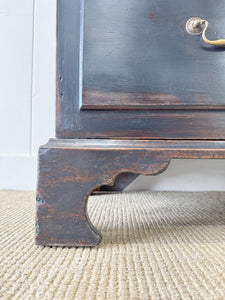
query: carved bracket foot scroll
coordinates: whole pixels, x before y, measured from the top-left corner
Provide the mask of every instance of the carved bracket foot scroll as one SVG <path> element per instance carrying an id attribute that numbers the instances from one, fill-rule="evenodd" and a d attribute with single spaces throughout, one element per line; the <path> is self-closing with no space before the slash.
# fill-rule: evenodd
<path id="1" fill-rule="evenodd" d="M 101 235 L 94 227 L 88 217 L 87 212 L 87 200 L 89 195 L 99 187 L 104 186 L 107 191 L 112 186 L 121 188 L 127 184 L 118 185 L 121 177 L 121 183 L 124 177 L 119 174 L 126 174 L 126 183 L 132 181 L 138 174 L 149 175 L 154 175 L 163 172 L 168 166 L 170 159 L 175 158 L 225 158 L 225 142 L 220 141 L 216 142 L 209 142 L 169 141 L 140 141 L 118 140 L 69 140 L 53 139 L 39 149 L 39 172 L 36 207 L 36 244 L 40 245 L 57 246 L 86 246 L 93 247 L 100 243 L 101 239 Z"/>

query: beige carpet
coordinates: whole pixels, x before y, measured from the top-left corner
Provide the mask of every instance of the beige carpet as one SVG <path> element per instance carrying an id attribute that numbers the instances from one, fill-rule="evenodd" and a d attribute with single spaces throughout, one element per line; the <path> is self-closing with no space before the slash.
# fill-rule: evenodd
<path id="1" fill-rule="evenodd" d="M 103 242 L 95 249 L 75 249 L 38 247 L 34 245 L 34 221 L 35 197 L 34 193 L 24 192 L 0 191 L 1 227 L 1 259 L 0 276 L 1 282 L 0 299 L 7 299 L 153 299 L 225 299 L 225 193 L 220 192 L 198 193 L 145 192 L 104 195 L 91 197 L 89 203 L 89 215 L 95 225 L 103 234 Z"/>

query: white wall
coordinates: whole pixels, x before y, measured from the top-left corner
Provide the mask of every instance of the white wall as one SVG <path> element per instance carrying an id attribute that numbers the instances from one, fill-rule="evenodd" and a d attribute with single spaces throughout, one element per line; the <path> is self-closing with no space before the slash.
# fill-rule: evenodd
<path id="1" fill-rule="evenodd" d="M 56 0 L 0 0 L 0 35 L 1 39 L 0 54 L 0 135 L 0 189 L 34 190 L 36 186 L 37 166 L 37 151 L 40 144 L 46 143 L 49 138 L 54 136 L 54 123 L 55 109 L 54 104 L 55 90 L 55 50 L 56 46 L 55 33 Z M 140 176 L 128 189 L 177 190 L 225 190 L 225 160 L 220 161 L 214 160 L 178 160 L 172 161 L 168 170 L 159 176 L 147 177 Z"/>
<path id="2" fill-rule="evenodd" d="M 0 0 L 0 37 L 1 41 L 0 52 L 0 139 L 0 188 L 5 189 L 12 189 L 31 190 L 35 189 L 37 173 L 37 151 L 40 144 L 45 144 L 49 137 L 54 137 L 54 87 L 55 65 L 55 17 L 56 13 L 55 0 L 38 0 L 34 1 L 30 0 Z"/>

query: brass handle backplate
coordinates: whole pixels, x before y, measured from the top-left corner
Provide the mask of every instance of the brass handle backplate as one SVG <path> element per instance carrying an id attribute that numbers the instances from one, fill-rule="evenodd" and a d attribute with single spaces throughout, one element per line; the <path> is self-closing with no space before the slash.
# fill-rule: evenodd
<path id="1" fill-rule="evenodd" d="M 206 36 L 206 31 L 208 27 L 208 21 L 206 20 L 204 20 L 198 17 L 191 17 L 186 23 L 186 30 L 189 34 L 194 35 L 198 35 L 202 34 L 202 37 L 204 41 L 208 44 L 221 47 L 225 47 L 225 39 L 211 40 L 207 39 Z"/>

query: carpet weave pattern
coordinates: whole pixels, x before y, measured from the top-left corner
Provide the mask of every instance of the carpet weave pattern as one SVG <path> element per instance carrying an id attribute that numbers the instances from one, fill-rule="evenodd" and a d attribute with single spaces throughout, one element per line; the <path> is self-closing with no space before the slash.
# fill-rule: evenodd
<path id="1" fill-rule="evenodd" d="M 100 195 L 90 197 L 88 204 L 89 216 L 93 223 L 103 234 L 103 242 L 97 247 L 92 249 L 56 248 L 38 247 L 34 245 L 34 230 L 35 196 L 34 192 L 0 191 L 0 206 L 1 214 L 0 221 L 1 255 L 0 278 L 1 282 L 0 293 L 0 299 L 110 299 L 225 299 L 225 193 L 219 192 L 184 193 L 176 192 L 127 192 L 120 194 Z"/>

